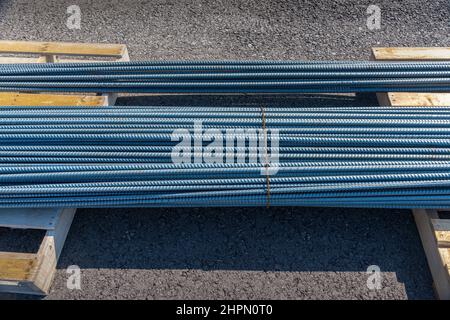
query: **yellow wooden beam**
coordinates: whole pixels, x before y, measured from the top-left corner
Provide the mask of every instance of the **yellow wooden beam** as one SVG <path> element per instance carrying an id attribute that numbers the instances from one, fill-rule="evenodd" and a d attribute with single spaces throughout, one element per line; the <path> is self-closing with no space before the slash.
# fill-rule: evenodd
<path id="1" fill-rule="evenodd" d="M 2 92 L 4 93 L 0 93 L 0 106 L 103 106 L 105 103 L 106 96 L 74 95 L 43 94 L 16 93 Z"/>
<path id="2" fill-rule="evenodd" d="M 405 92 L 390 92 L 388 93 L 379 93 L 379 95 L 383 95 L 385 99 L 389 99 L 386 101 L 382 101 L 383 105 L 398 106 L 413 106 L 411 107 L 420 106 L 450 106 L 450 93 L 427 93 Z"/>
<path id="3" fill-rule="evenodd" d="M 378 48 L 372 48 L 372 53 L 375 59 L 375 60 L 386 61 L 393 60 L 400 61 L 423 60 L 441 61 L 450 59 L 450 47 L 382 47 Z"/>
<path id="4" fill-rule="evenodd" d="M 126 51 L 126 46 L 118 44 L 75 43 L 43 42 L 14 41 L 0 41 L 0 53 L 34 54 L 45 55 L 93 56 L 106 57 L 121 57 Z"/>
<path id="5" fill-rule="evenodd" d="M 36 254 L 16 253 L 0 252 L 0 279 L 4 280 L 23 281 L 31 279 L 35 271 L 36 266 L 37 262 L 37 258 Z"/>

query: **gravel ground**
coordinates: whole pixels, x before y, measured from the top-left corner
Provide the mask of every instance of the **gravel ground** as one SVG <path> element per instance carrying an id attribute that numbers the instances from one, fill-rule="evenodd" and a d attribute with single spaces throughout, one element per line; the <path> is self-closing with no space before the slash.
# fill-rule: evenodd
<path id="1" fill-rule="evenodd" d="M 122 299 L 126 298 L 171 299 L 217 298 L 232 299 L 433 299 L 430 276 L 423 251 L 412 217 L 408 211 L 378 210 L 291 208 L 249 209 L 221 209 L 101 210 L 80 210 L 73 224 L 58 266 L 58 271 L 48 299 Z M 37 2 L 2 0 L 0 4 L 0 34 L 2 39 L 127 43 L 133 60 L 150 59 L 357 59 L 368 60 L 371 46 L 449 46 L 449 10 L 447 1 L 440 0 L 424 3 L 418 0 L 400 1 L 376 0 L 382 11 L 382 30 L 371 31 L 366 28 L 366 8 L 373 1 L 272 1 L 268 0 L 226 1 L 127 1 L 49 0 Z M 374 103 L 374 96 L 359 96 L 295 97 L 170 97 L 120 98 L 119 104 L 194 103 L 258 104 L 262 102 L 274 104 L 299 103 L 359 104 Z M 39 234 L 0 229 L 0 250 L 14 246 L 25 252 Z M 369 265 L 377 265 L 382 269 L 383 289 L 372 291 L 366 287 L 366 270 Z M 81 290 L 67 290 L 65 267 L 78 264 L 82 270 Z M 81 30 L 69 30 L 66 26 L 66 8 L 74 3 L 82 9 Z"/>

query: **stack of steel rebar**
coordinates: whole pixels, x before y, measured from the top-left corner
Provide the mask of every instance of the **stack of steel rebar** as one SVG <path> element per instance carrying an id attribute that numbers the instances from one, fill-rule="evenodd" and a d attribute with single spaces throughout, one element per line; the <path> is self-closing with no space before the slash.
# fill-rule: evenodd
<path id="1" fill-rule="evenodd" d="M 137 207 L 246 206 L 318 206 L 416 208 L 450 208 L 450 112 L 449 108 L 341 107 L 314 107 L 283 108 L 188 106 L 128 107 L 0 107 L 0 207 Z"/>

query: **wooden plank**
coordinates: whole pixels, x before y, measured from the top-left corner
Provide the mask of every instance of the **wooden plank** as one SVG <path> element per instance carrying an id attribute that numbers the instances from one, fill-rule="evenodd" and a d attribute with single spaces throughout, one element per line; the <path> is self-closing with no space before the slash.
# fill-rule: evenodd
<path id="1" fill-rule="evenodd" d="M 62 211 L 59 217 L 57 224 L 54 229 L 47 232 L 45 237 L 49 239 L 53 239 L 55 253 L 57 258 L 59 258 L 71 225 L 77 209 L 75 208 L 66 208 L 62 210 Z"/>
<path id="2" fill-rule="evenodd" d="M 36 63 L 40 63 L 45 62 L 40 59 L 42 58 L 32 57 L 4 57 L 0 56 L 0 64 L 9 64 L 20 63 L 27 64 Z M 121 58 L 117 60 L 107 60 L 79 59 L 59 58 L 58 56 L 57 62 L 60 63 L 94 63 L 99 62 L 120 61 L 127 61 L 125 60 L 121 60 L 124 58 Z"/>
<path id="3" fill-rule="evenodd" d="M 375 59 L 381 61 L 393 61 L 391 60 L 400 61 L 425 60 L 437 61 L 450 60 L 450 47 L 381 47 L 379 48 L 372 48 L 372 52 Z"/>
<path id="4" fill-rule="evenodd" d="M 17 281 L 21 281 L 30 279 L 36 267 L 37 262 L 37 258 L 36 254 L 16 253 L 0 252 L 0 279 L 6 281 L 10 280 Z"/>
<path id="5" fill-rule="evenodd" d="M 450 248 L 450 219 L 433 219 L 431 222 L 433 226 L 435 235 L 438 242 L 438 246 L 441 248 Z"/>
<path id="6" fill-rule="evenodd" d="M 448 270 L 441 256 L 431 223 L 431 219 L 440 219 L 436 210 L 415 209 L 413 212 L 414 217 L 420 236 L 434 282 L 436 293 L 439 299 L 448 300 L 450 299 L 450 284 Z"/>
<path id="7" fill-rule="evenodd" d="M 425 93 L 403 92 L 391 92 L 387 93 L 377 93 L 381 96 L 376 98 L 378 98 L 380 105 L 403 106 L 410 106 L 414 107 L 419 106 L 450 106 L 450 93 Z"/>
<path id="8" fill-rule="evenodd" d="M 72 95 L 50 94 L 36 94 L 28 93 L 6 92 L 0 92 L 0 107 L 3 106 L 102 106 L 106 104 L 106 99 L 104 96 L 82 95 Z"/>
<path id="9" fill-rule="evenodd" d="M 126 46 L 118 44 L 108 44 L 86 43 L 51 42 L 40 42 L 18 41 L 0 41 L 0 53 L 30 54 L 51 55 L 80 56 L 85 56 L 112 57 L 121 58 L 125 51 Z"/>
<path id="10" fill-rule="evenodd" d="M 0 227 L 3 227 L 19 229 L 27 229 L 50 230 L 54 230 L 56 225 L 58 216 L 59 216 L 62 209 L 54 208 L 32 208 L 28 209 L 16 208 L 10 209 L 0 209 Z"/>
<path id="11" fill-rule="evenodd" d="M 33 284 L 42 291 L 35 294 L 46 294 L 50 287 L 56 270 L 57 262 L 61 253 L 76 211 L 73 207 L 67 209 L 63 209 L 54 230 L 48 230 L 37 254 L 39 263 L 38 269 L 32 280 Z"/>

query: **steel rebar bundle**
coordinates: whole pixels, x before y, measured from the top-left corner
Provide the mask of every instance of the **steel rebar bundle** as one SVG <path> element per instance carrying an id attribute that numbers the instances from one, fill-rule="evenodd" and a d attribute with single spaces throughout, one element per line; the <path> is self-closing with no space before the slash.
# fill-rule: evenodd
<path id="1" fill-rule="evenodd" d="M 261 108 L 257 107 L 138 107 L 1 107 L 0 112 L 0 207 L 180 207 L 221 206 L 320 206 L 410 208 L 450 208 L 450 109 L 437 107 L 432 108 L 356 107 Z"/>
<path id="2" fill-rule="evenodd" d="M 0 91 L 95 92 L 150 93 L 306 93 L 333 92 L 367 92 L 408 91 L 421 92 L 450 91 L 450 62 L 410 62 L 322 61 L 311 62 L 305 61 L 142 61 L 140 62 L 105 62 L 30 64 L 20 64 L 0 65 Z"/>

